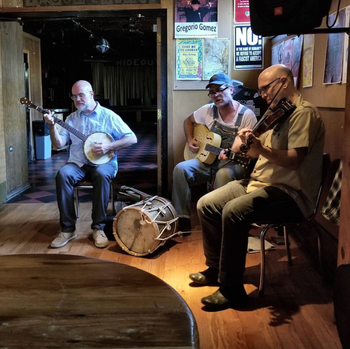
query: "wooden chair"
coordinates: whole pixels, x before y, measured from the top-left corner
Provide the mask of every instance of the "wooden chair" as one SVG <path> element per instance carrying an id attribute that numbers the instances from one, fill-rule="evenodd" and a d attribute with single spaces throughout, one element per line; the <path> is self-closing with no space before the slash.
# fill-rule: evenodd
<path id="1" fill-rule="evenodd" d="M 74 188 L 74 194 L 76 210 L 76 215 L 78 219 L 79 217 L 79 190 L 82 189 L 92 189 L 93 187 L 92 182 L 88 180 L 82 180 L 84 181 L 79 181 L 75 187 Z M 114 187 L 113 180 L 111 180 L 110 183 L 110 200 L 112 207 L 113 214 L 116 214 L 115 206 L 114 191 Z"/>
<path id="2" fill-rule="evenodd" d="M 292 223 L 288 222 L 280 224 L 253 224 L 254 227 L 262 228 L 260 235 L 260 251 L 261 259 L 260 272 L 259 291 L 259 295 L 263 296 L 264 292 L 265 272 L 265 235 L 269 229 L 283 229 L 285 247 L 286 247 L 289 265 L 292 265 L 292 261 L 289 243 L 289 239 L 287 227 L 292 226 L 299 225 L 311 221 L 315 216 L 318 211 L 320 198 L 328 169 L 330 164 L 330 158 L 328 153 L 323 153 L 322 172 L 322 176 L 320 186 L 318 191 L 317 198 L 314 210 L 312 214 L 308 218 L 301 221 Z M 321 237 L 319 233 L 317 233 L 318 258 L 322 273 L 323 271 L 322 255 L 321 242 Z"/>

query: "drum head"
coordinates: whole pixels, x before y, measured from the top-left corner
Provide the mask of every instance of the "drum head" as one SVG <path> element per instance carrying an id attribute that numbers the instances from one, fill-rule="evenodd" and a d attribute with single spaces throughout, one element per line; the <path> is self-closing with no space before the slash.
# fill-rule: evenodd
<path id="1" fill-rule="evenodd" d="M 131 207 L 121 211 L 115 217 L 113 225 L 113 233 L 117 242 L 121 247 L 122 249 L 130 254 L 137 256 L 143 256 L 152 253 L 160 243 L 159 240 L 155 240 L 159 233 L 159 230 L 157 224 L 151 223 L 152 219 L 148 214 L 135 207 Z"/>

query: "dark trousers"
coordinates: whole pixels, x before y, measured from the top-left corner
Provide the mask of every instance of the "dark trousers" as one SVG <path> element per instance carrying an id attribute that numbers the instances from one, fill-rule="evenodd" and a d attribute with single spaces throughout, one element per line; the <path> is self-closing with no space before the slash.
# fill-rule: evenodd
<path id="1" fill-rule="evenodd" d="M 225 288 L 230 289 L 241 288 L 243 284 L 243 276 L 245 267 L 248 239 L 248 234 L 251 227 L 251 223 L 276 223 L 286 221 L 290 222 L 302 220 L 303 216 L 296 203 L 290 196 L 280 189 L 271 186 L 256 190 L 248 194 L 246 192 L 246 187 L 239 181 L 232 181 L 226 185 L 207 194 L 198 201 L 197 206 L 198 213 L 203 233 L 203 239 L 204 251 L 206 258 L 206 264 L 210 267 L 219 269 L 219 278 L 221 285 Z"/>
<path id="2" fill-rule="evenodd" d="M 104 229 L 106 222 L 107 208 L 109 199 L 110 181 L 116 176 L 116 170 L 114 165 L 109 163 L 96 166 L 85 165 L 81 168 L 75 164 L 71 163 L 66 163 L 58 172 L 56 176 L 56 185 L 57 199 L 60 216 L 61 232 L 74 232 L 77 218 L 74 203 L 74 188 L 77 183 L 82 180 L 87 179 L 92 181 L 93 189 L 92 214 L 92 220 L 91 229 Z"/>

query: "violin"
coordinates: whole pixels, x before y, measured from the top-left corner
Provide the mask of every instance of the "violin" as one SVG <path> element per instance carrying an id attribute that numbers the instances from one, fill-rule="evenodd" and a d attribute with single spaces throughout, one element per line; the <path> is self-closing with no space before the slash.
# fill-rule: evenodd
<path id="1" fill-rule="evenodd" d="M 290 102 L 284 99 L 282 99 L 277 105 L 274 109 L 268 109 L 262 117 L 256 124 L 253 128 L 251 133 L 258 138 L 262 134 L 269 130 L 273 128 L 278 124 L 283 123 L 293 112 L 297 107 Z M 242 153 L 247 153 L 249 149 L 249 141 L 245 144 L 243 144 L 239 147 Z"/>

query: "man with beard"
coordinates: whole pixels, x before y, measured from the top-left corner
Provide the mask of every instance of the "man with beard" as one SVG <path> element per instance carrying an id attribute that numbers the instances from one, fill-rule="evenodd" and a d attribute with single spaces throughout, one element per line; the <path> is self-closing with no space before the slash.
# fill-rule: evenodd
<path id="1" fill-rule="evenodd" d="M 56 176 L 56 185 L 57 199 L 60 216 L 61 233 L 51 242 L 51 247 L 56 248 L 63 247 L 71 240 L 77 238 L 76 225 L 77 218 L 74 203 L 74 187 L 78 182 L 87 178 L 92 181 L 93 188 L 92 221 L 93 238 L 96 247 L 103 248 L 108 245 L 108 239 L 103 231 L 106 223 L 107 209 L 109 198 L 110 182 L 117 174 L 118 166 L 116 151 L 138 142 L 134 133 L 117 114 L 110 110 L 101 106 L 94 98 L 93 88 L 89 82 L 81 80 L 73 84 L 71 97 L 77 110 L 67 117 L 66 122 L 70 127 L 86 136 L 96 132 L 106 133 L 113 138 L 109 141 L 104 139 L 92 145 L 91 151 L 94 156 L 99 157 L 107 155 L 109 161 L 97 165 L 89 161 L 82 151 L 83 142 L 80 138 L 69 132 L 63 127 L 59 134 L 50 111 L 44 115 L 45 121 L 49 124 L 51 140 L 55 148 L 59 149 L 69 143 L 70 151 L 68 162 L 58 172 Z"/>
<path id="2" fill-rule="evenodd" d="M 194 128 L 196 124 L 205 125 L 208 130 L 220 136 L 221 140 L 220 148 L 226 149 L 231 147 L 233 143 L 238 131 L 243 128 L 250 128 L 254 126 L 256 122 L 256 118 L 252 110 L 249 109 L 233 99 L 234 88 L 232 80 L 226 74 L 220 73 L 212 76 L 209 81 L 206 87 L 209 91 L 208 95 L 212 100 L 212 102 L 203 106 L 189 115 L 184 122 L 184 130 L 189 151 L 193 153 L 198 153 L 199 149 L 199 143 L 194 137 Z M 189 233 L 191 229 L 191 224 L 190 220 L 191 212 L 191 188 L 209 181 L 213 178 L 213 187 L 218 188 L 223 185 L 234 179 L 245 178 L 247 175 L 245 168 L 229 160 L 221 161 L 218 158 L 211 164 L 204 163 L 196 157 L 177 164 L 174 169 L 173 176 L 172 203 L 176 210 L 179 220 L 179 230 L 183 233 Z"/>

